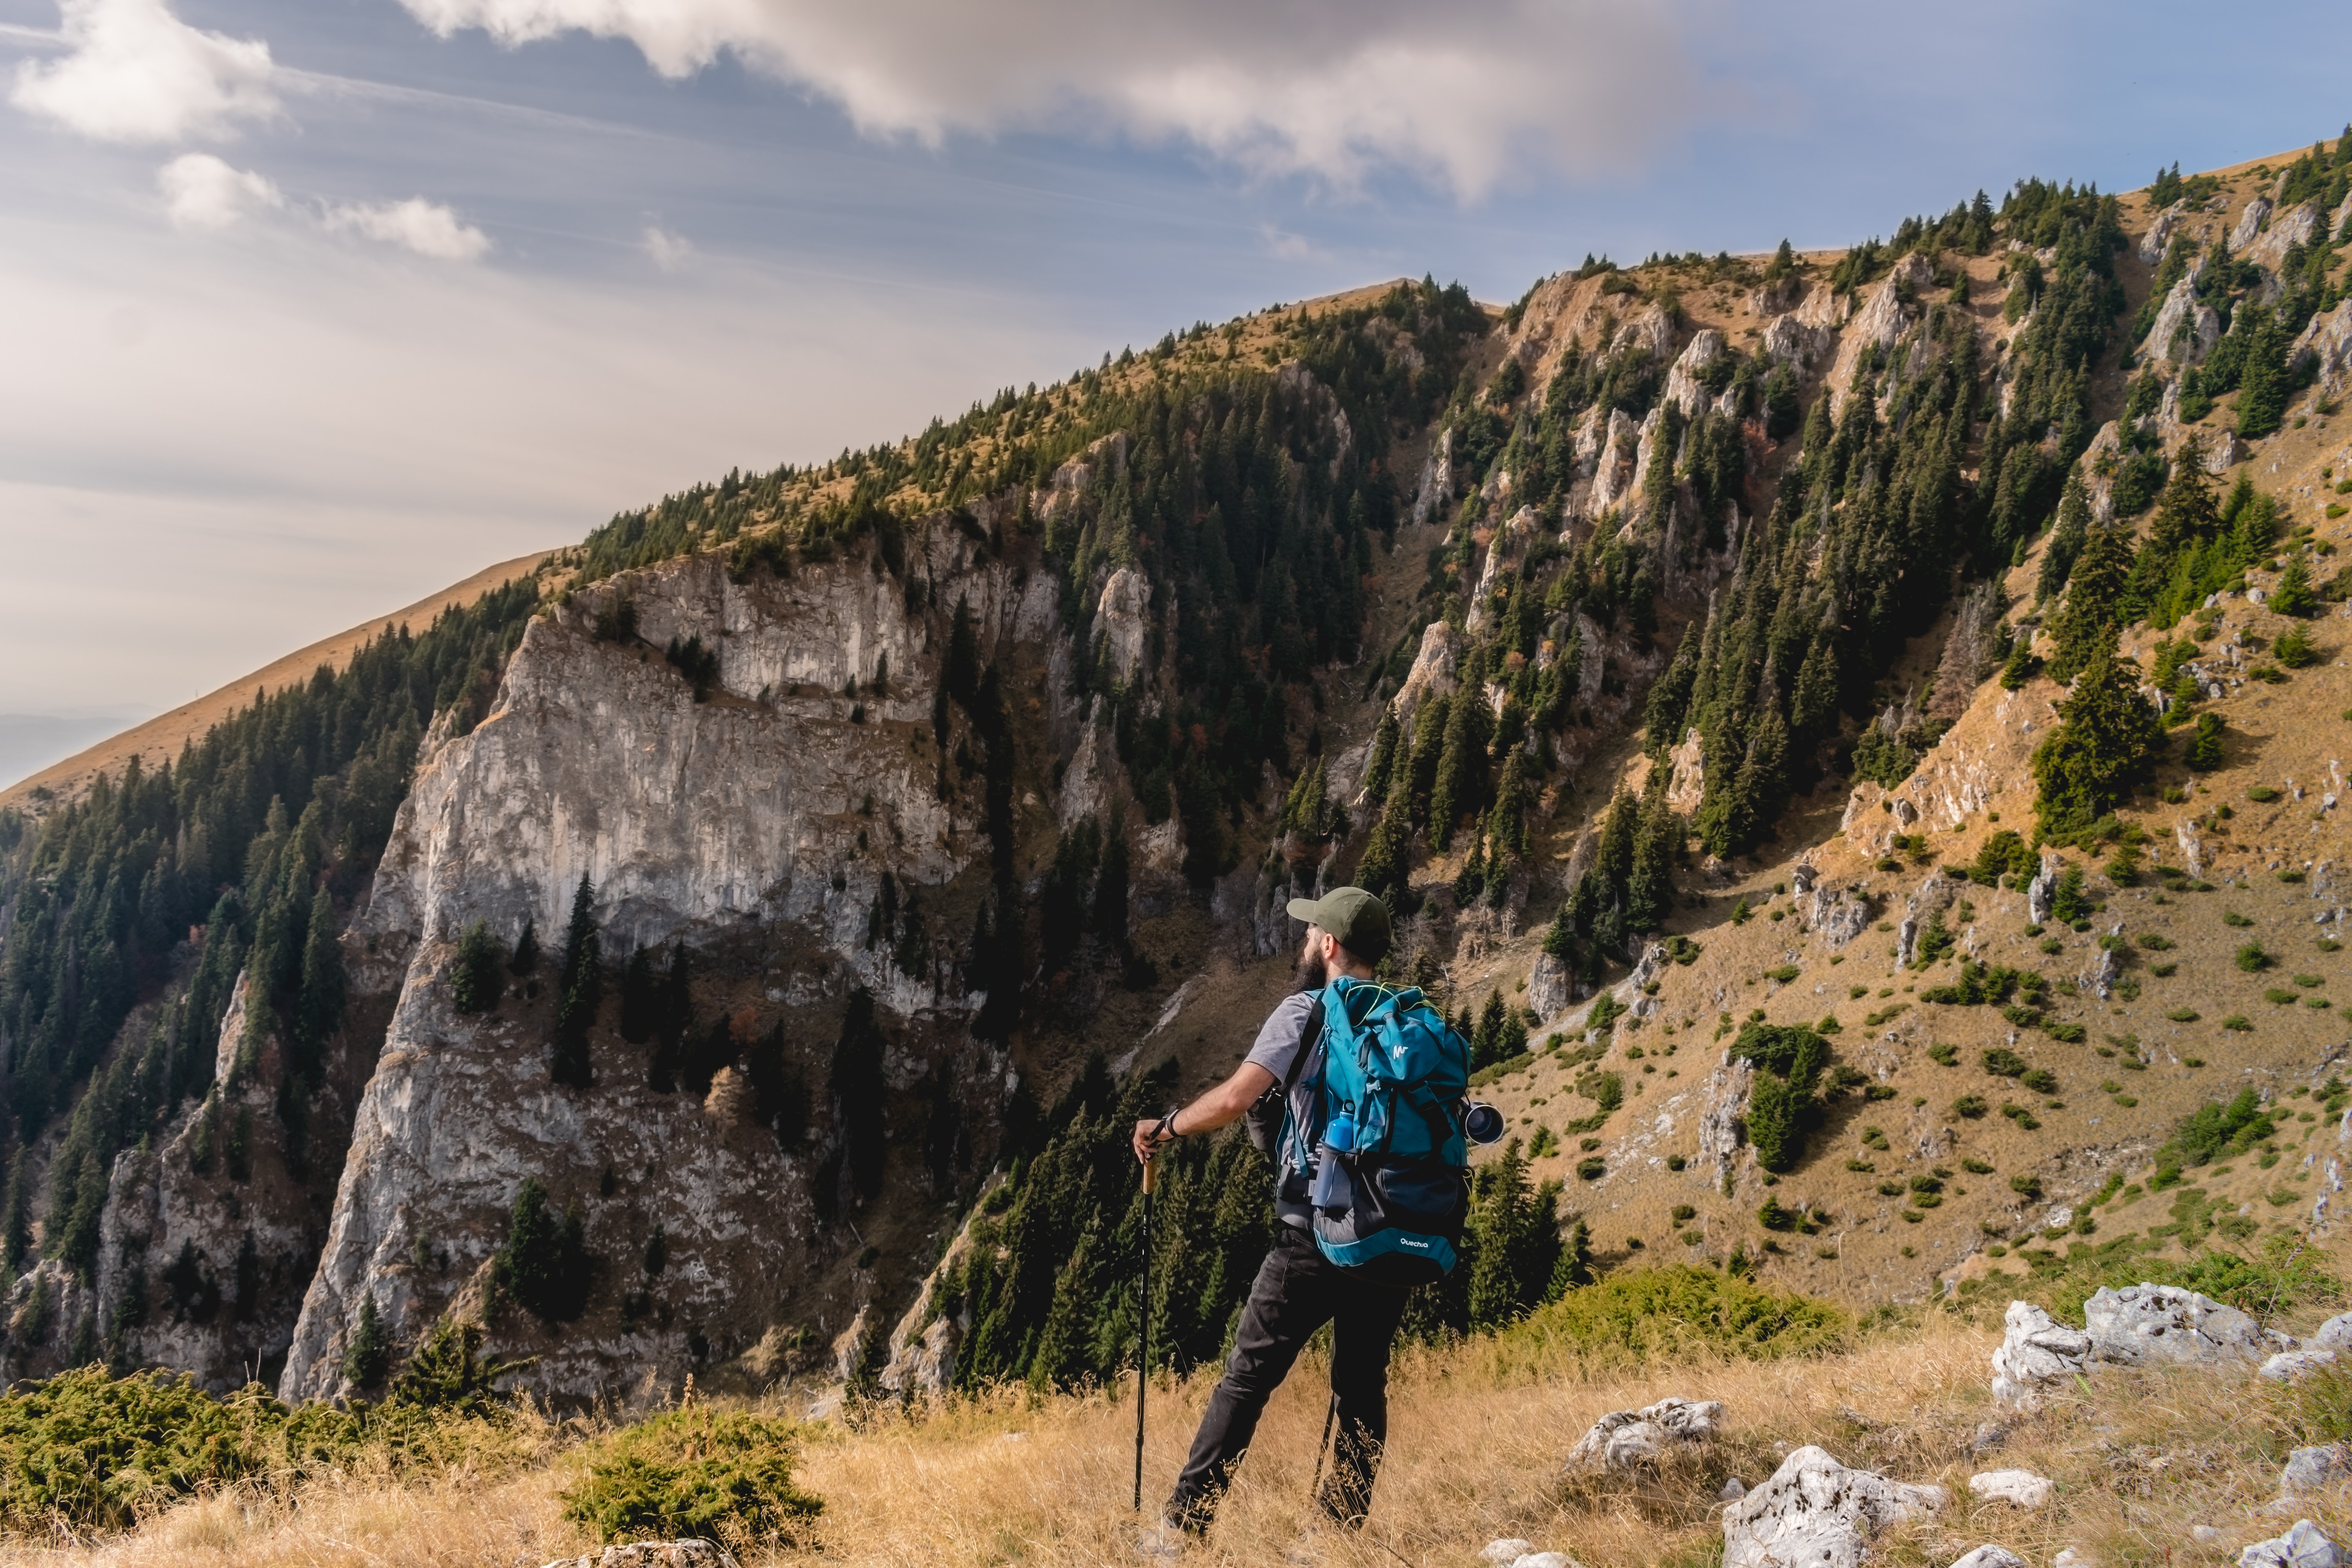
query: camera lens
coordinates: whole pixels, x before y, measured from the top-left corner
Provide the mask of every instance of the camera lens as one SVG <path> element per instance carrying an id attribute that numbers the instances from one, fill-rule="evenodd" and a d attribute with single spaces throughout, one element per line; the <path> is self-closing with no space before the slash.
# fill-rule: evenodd
<path id="1" fill-rule="evenodd" d="M 1506 1124 L 1502 1113 L 1491 1105 L 1481 1102 L 1471 1104 L 1464 1119 L 1464 1132 L 1473 1142 L 1489 1145 L 1503 1137 Z"/>

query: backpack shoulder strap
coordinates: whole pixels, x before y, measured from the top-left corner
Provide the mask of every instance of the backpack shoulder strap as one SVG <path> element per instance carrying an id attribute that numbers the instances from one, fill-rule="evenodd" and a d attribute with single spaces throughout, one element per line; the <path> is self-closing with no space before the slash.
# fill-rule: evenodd
<path id="1" fill-rule="evenodd" d="M 1319 992 L 1311 1005 L 1300 1037 L 1298 1047 L 1281 1083 L 1279 1091 L 1286 1105 L 1301 1074 L 1304 1064 L 1318 1044 L 1325 1023 L 1325 998 Z"/>

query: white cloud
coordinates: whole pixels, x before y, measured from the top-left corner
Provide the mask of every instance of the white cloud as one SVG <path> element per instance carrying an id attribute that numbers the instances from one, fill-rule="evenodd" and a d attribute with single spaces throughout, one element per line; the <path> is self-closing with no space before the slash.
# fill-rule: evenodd
<path id="1" fill-rule="evenodd" d="M 436 260 L 475 261 L 490 248 L 490 239 L 480 230 L 464 223 L 448 205 L 414 197 L 400 202 L 363 205 L 340 205 L 329 209 L 325 220 L 328 227 L 404 247 Z"/>
<path id="2" fill-rule="evenodd" d="M 1300 235 L 1278 228 L 1270 224 L 1261 224 L 1260 232 L 1270 254 L 1279 259 L 1289 261 L 1328 261 L 1332 259 L 1330 252 Z"/>
<path id="3" fill-rule="evenodd" d="M 630 40 L 663 75 L 686 76 L 730 51 L 751 67 L 835 100 L 865 132 L 938 142 L 945 134 L 1040 127 L 1184 140 L 1261 174 L 1308 174 L 1344 188 L 1383 168 L 1403 168 L 1473 198 L 1526 166 L 1592 173 L 1639 153 L 1696 109 L 1698 95 L 1677 5 L 1648 0 L 1310 0 L 1269 6 L 1257 0 L 1013 0 L 982 6 L 967 0 L 882 0 L 849 6 L 834 0 L 402 0 L 410 11 L 442 35 L 476 26 L 511 45 L 575 31 Z"/>
<path id="4" fill-rule="evenodd" d="M 684 268 L 694 258 L 695 247 L 686 237 L 667 232 L 658 226 L 648 225 L 643 232 L 643 245 L 658 268 L 665 273 L 675 273 Z"/>
<path id="5" fill-rule="evenodd" d="M 179 227 L 219 230 L 228 227 L 251 212 L 284 206 L 284 197 L 273 182 L 256 173 L 239 170 L 210 153 L 186 153 L 172 161 L 158 171 L 157 181 L 172 222 Z"/>
<path id="6" fill-rule="evenodd" d="M 278 110 L 269 47 L 259 39 L 237 39 L 190 26 L 174 16 L 163 0 L 61 0 L 63 38 L 71 51 L 58 61 L 21 63 L 11 99 L 18 108 L 53 119 L 85 136 L 114 142 L 153 143 L 228 134 L 237 120 L 267 118 Z"/>

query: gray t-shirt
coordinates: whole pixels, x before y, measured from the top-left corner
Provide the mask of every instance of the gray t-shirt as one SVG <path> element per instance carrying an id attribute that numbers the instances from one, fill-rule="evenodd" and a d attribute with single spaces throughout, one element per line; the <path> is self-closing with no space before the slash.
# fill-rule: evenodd
<path id="1" fill-rule="evenodd" d="M 1285 997 L 1267 1016 L 1244 1059 L 1272 1074 L 1278 1084 L 1288 1076 L 1318 993 L 1302 991 Z M 1311 1058 L 1300 1068 L 1291 1097 L 1293 1119 L 1302 1122 L 1311 1115 L 1317 1063 Z M 1285 1224 L 1305 1231 L 1311 1228 L 1311 1210 L 1305 1203 L 1286 1203 L 1280 1194 L 1283 1151 L 1277 1150 L 1276 1206 L 1278 1218 Z"/>

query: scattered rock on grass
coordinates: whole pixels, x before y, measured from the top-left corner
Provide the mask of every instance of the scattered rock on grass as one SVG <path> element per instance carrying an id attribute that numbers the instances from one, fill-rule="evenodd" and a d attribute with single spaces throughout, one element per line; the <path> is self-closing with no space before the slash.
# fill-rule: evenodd
<path id="1" fill-rule="evenodd" d="M 2043 1309 L 2028 1302 L 2014 1300 L 2006 1310 L 2004 1341 L 1991 1357 L 1994 1397 L 2019 1406 L 2032 1404 L 2039 1384 L 2063 1381 L 2084 1371 L 2092 1350 L 2092 1336 L 2057 1322 Z"/>
<path id="2" fill-rule="evenodd" d="M 574 1558 L 557 1559 L 546 1564 L 544 1568 L 737 1568 L 736 1560 L 723 1548 L 702 1539 L 614 1545 Z"/>
<path id="3" fill-rule="evenodd" d="M 2352 1458 L 2341 1443 L 2294 1448 L 2281 1473 L 2280 1489 L 2283 1497 L 2304 1497 L 2352 1479 Z"/>
<path id="4" fill-rule="evenodd" d="M 1870 1471 L 1848 1468 L 1822 1448 L 1810 1445 L 1792 1450 L 1769 1479 L 1724 1509 L 1724 1568 L 1856 1568 L 1865 1554 L 1868 1539 L 1885 1528 L 1920 1514 L 1939 1511 L 1947 1499 L 1941 1487 L 1895 1482 Z"/>
<path id="5" fill-rule="evenodd" d="M 1977 1547 L 1952 1563 L 1949 1568 L 2028 1568 L 2023 1561 L 1998 1544 L 1985 1543 Z"/>
<path id="6" fill-rule="evenodd" d="M 2198 1293 L 2177 1287 L 2144 1283 L 2118 1289 L 2102 1288 L 2084 1303 L 2085 1322 L 2095 1354 L 2101 1360 L 2133 1365 L 2160 1363 L 2221 1365 L 2261 1358 L 2267 1349 L 2258 1326 L 2250 1316 Z"/>
<path id="7" fill-rule="evenodd" d="M 2283 1536 L 2248 1545 L 2239 1555 L 2239 1568 L 2339 1568 L 2346 1559 L 2337 1548 L 2310 1520 L 2297 1520 Z"/>
<path id="8" fill-rule="evenodd" d="M 1745 1496 L 1748 1489 L 1745 1485 L 1737 1476 L 1727 1479 L 1718 1492 L 1718 1500 L 1725 1502 L 1735 1501 Z"/>
<path id="9" fill-rule="evenodd" d="M 2269 1357 L 2259 1369 L 2259 1375 L 2277 1382 L 2288 1382 L 2335 1363 L 2337 1352 L 2329 1349 L 2303 1349 L 2284 1351 Z"/>
<path id="10" fill-rule="evenodd" d="M 1518 1558 L 1534 1551 L 1533 1542 L 1517 1538 L 1504 1538 L 1490 1542 L 1479 1553 L 1480 1560 L 1487 1563 L 1507 1564 L 1515 1563 Z"/>
<path id="11" fill-rule="evenodd" d="M 2330 1319 L 2320 1326 L 2306 1343 L 2306 1348 L 2315 1349 L 2343 1350 L 2352 1349 L 2352 1311 Z"/>
<path id="12" fill-rule="evenodd" d="M 1969 1449 L 1971 1456 L 1980 1455 L 1999 1448 L 2004 1444 L 2007 1436 L 2007 1429 L 1998 1423 L 1988 1422 L 1979 1425 L 1970 1441 Z"/>
<path id="13" fill-rule="evenodd" d="M 1528 1553 L 1515 1560 L 1510 1568 L 1582 1568 L 1565 1553 L 1556 1552 Z"/>
<path id="14" fill-rule="evenodd" d="M 1624 1472 L 1656 1461 L 1671 1444 L 1706 1441 L 1713 1436 L 1724 1413 L 1721 1403 L 1672 1397 L 1638 1411 L 1614 1411 L 1602 1415 L 1572 1448 L 1567 1460 L 1570 1468 Z"/>
<path id="15" fill-rule="evenodd" d="M 2049 1479 L 2024 1468 L 2006 1468 L 1977 1474 L 1968 1482 L 1970 1491 L 1980 1498 L 2008 1501 L 2023 1508 L 2039 1508 L 2049 1502 L 2054 1485 Z"/>

